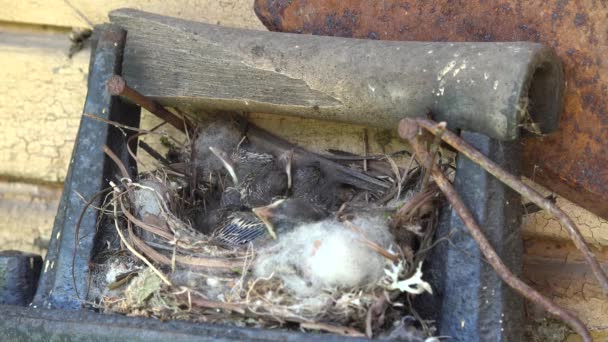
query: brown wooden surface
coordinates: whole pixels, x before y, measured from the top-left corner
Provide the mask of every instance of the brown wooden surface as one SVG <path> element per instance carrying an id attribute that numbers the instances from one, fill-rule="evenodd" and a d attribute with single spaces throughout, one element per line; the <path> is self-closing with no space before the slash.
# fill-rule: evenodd
<path id="1" fill-rule="evenodd" d="M 555 134 L 539 139 L 524 140 L 524 163 L 527 176 L 604 218 L 608 217 L 608 61 L 608 2 L 591 0 L 571 1 L 566 0 L 532 1 L 417 1 L 393 0 L 377 1 L 355 0 L 346 1 L 332 0 L 256 0 L 254 9 L 267 28 L 276 31 L 390 40 L 448 41 L 528 41 L 541 42 L 554 47 L 563 61 L 566 74 L 566 103 L 560 128 Z"/>

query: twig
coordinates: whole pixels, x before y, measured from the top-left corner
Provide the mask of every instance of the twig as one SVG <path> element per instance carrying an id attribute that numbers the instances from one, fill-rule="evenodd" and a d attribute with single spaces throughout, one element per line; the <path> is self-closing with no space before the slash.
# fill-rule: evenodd
<path id="1" fill-rule="evenodd" d="M 359 240 L 360 244 L 361 243 L 373 251 L 377 253 L 381 256 L 393 262 L 397 262 L 401 259 L 400 258 L 399 256 L 391 253 L 386 250 L 376 243 L 372 241 L 368 240 Z"/>
<path id="2" fill-rule="evenodd" d="M 358 337 L 365 337 L 365 335 L 359 331 L 353 328 L 345 326 L 339 326 L 316 322 L 301 322 L 300 327 L 304 329 L 323 331 L 341 335 L 343 336 Z"/>
<path id="3" fill-rule="evenodd" d="M 447 127 L 447 122 L 441 122 L 437 124 L 437 132 L 434 137 L 433 141 L 429 149 L 429 152 L 431 157 L 429 165 L 425 165 L 426 171 L 423 177 L 421 188 L 423 191 L 427 188 L 431 172 L 432 166 L 435 162 L 437 152 L 441 143 L 441 138 Z"/>
<path id="4" fill-rule="evenodd" d="M 76 286 L 75 265 L 76 256 L 78 248 L 79 236 L 80 227 L 84 218 L 86 212 L 89 207 L 102 195 L 113 189 L 110 187 L 107 188 L 102 190 L 93 195 L 85 204 L 79 215 L 77 222 L 75 226 L 74 239 L 74 249 L 73 256 L 71 264 L 72 276 L 73 283 L 76 296 L 79 300 L 81 299 L 78 290 L 78 286 Z"/>
<path id="5" fill-rule="evenodd" d="M 114 224 L 117 232 L 122 242 L 127 248 L 131 253 L 141 260 L 168 286 L 172 286 L 172 284 L 168 278 L 159 270 L 144 256 L 137 251 L 127 240 L 123 234 L 118 224 L 118 218 L 117 207 L 118 206 L 114 205 Z M 115 200 L 119 194 L 115 188 Z"/>
<path id="6" fill-rule="evenodd" d="M 524 211 L 524 215 L 528 215 L 544 210 L 532 202 L 531 202 L 524 205 L 523 204 Z M 551 194 L 545 197 L 545 198 L 555 204 L 557 201 L 557 196 L 553 194 Z"/>
<path id="7" fill-rule="evenodd" d="M 392 253 L 388 251 L 382 247 L 378 244 L 371 240 L 369 238 L 362 229 L 354 224 L 348 220 L 342 221 L 348 228 L 361 235 L 363 238 L 357 241 L 361 243 L 373 251 L 377 252 L 381 256 L 394 262 L 398 262 L 400 260 L 399 256 Z"/>
<path id="8" fill-rule="evenodd" d="M 432 201 L 435 196 L 438 192 L 436 187 L 432 186 L 425 190 L 417 193 L 413 196 L 408 199 L 395 214 L 393 218 L 396 227 L 397 226 L 410 220 L 418 210 L 424 205 Z"/>
<path id="9" fill-rule="evenodd" d="M 129 172 L 128 171 L 125 166 L 117 155 L 106 145 L 105 144 L 102 148 L 103 152 L 114 161 L 114 162 L 119 169 L 121 173 L 123 178 L 130 178 Z"/>
<path id="10" fill-rule="evenodd" d="M 396 185 L 397 191 L 395 197 L 396 201 L 400 198 L 401 194 L 401 190 L 403 185 L 403 177 L 399 168 L 395 161 L 391 157 L 387 155 L 386 159 L 389 163 L 394 174 L 395 174 L 396 180 Z M 404 175 L 407 176 L 407 172 L 410 170 L 406 170 Z"/>
<path id="11" fill-rule="evenodd" d="M 214 258 L 205 258 L 195 257 L 173 254 L 174 261 L 181 264 L 194 268 L 199 268 L 206 269 L 211 268 L 232 270 L 242 265 L 242 261 L 238 260 Z M 134 245 L 142 251 L 146 255 L 156 262 L 160 264 L 171 266 L 173 263 L 173 259 L 168 257 L 165 255 L 158 252 L 147 244 L 133 233 L 129 230 L 131 241 L 132 239 Z"/>
<path id="12" fill-rule="evenodd" d="M 143 95 L 127 85 L 125 80 L 120 75 L 113 75 L 107 82 L 107 87 L 108 91 L 111 95 L 124 97 L 147 110 L 153 114 L 166 121 L 181 131 L 185 133 L 190 130 L 193 126 L 186 117 L 180 117 L 164 108 L 163 106 Z"/>
<path id="13" fill-rule="evenodd" d="M 350 153 L 342 151 L 330 149 L 326 151 L 332 154 L 322 154 L 320 155 L 330 160 L 337 161 L 359 161 L 364 159 L 371 160 L 380 160 L 385 159 L 387 155 L 392 157 L 397 156 L 403 154 L 410 156 L 411 155 L 409 151 L 405 150 L 396 151 L 391 153 L 385 154 L 372 154 L 365 156 Z"/>
<path id="14" fill-rule="evenodd" d="M 148 144 L 142 140 L 139 140 L 138 143 L 139 147 L 143 149 L 146 152 L 152 157 L 166 166 L 170 168 L 171 168 L 170 163 L 167 159 L 163 157 L 160 153 L 155 150 Z"/>
<path id="15" fill-rule="evenodd" d="M 166 265 L 170 263 L 170 260 L 164 255 L 158 252 L 149 246 L 134 233 L 131 221 L 127 219 L 127 230 L 129 235 L 129 239 L 138 250 L 145 255 L 150 258 L 156 263 Z"/>
<path id="16" fill-rule="evenodd" d="M 196 257 L 181 255 L 176 255 L 175 260 L 179 263 L 191 267 L 199 269 L 216 268 L 224 269 L 229 270 L 233 270 L 237 269 L 242 266 L 242 259 L 209 258 Z"/>
<path id="17" fill-rule="evenodd" d="M 548 212 L 558 219 L 569 234 L 575 245 L 583 255 L 603 289 L 605 294 L 608 294 L 608 277 L 597 260 L 595 256 L 589 248 L 578 228 L 569 216 L 551 201 L 513 175 L 507 172 L 495 163 L 476 150 L 452 132 L 446 131 L 442 136 L 442 140 L 444 141 L 471 160 L 480 166 L 499 180 L 506 184 L 521 195 Z M 437 133 L 439 129 L 434 121 L 426 119 L 416 119 L 415 123 L 433 133 Z"/>
<path id="18" fill-rule="evenodd" d="M 245 316 L 246 310 L 244 306 L 236 304 L 217 301 L 213 301 L 205 299 L 201 297 L 192 297 L 191 300 L 192 305 L 198 307 L 212 309 L 216 310 L 217 309 L 221 309 L 229 311 L 238 313 Z"/>
<path id="19" fill-rule="evenodd" d="M 495 251 L 483 233 L 481 228 L 477 223 L 469 210 L 464 204 L 449 181 L 441 171 L 438 166 L 433 164 L 430 171 L 436 183 L 450 203 L 453 208 L 461 219 L 471 235 L 478 245 L 485 258 L 502 280 L 521 295 L 534 303 L 539 305 L 568 324 L 582 337 L 584 341 L 591 341 L 591 337 L 586 327 L 577 317 L 560 307 L 531 287 L 525 283 L 509 270 Z M 418 133 L 419 127 L 416 121 L 411 119 L 404 119 L 400 122 L 399 129 L 399 133 L 401 137 L 408 140 L 423 165 L 429 165 L 431 162 L 431 157 L 428 152 L 424 149 L 418 138 Z"/>
<path id="20" fill-rule="evenodd" d="M 116 121 L 109 120 L 92 114 L 87 113 L 83 113 L 83 116 L 90 118 L 94 120 L 98 121 L 120 128 L 128 130 L 137 132 L 143 134 L 154 134 L 162 136 L 166 136 L 169 134 L 165 133 L 154 132 L 155 129 L 165 124 L 166 121 L 153 128 L 149 130 L 139 128 L 122 124 Z"/>
<path id="21" fill-rule="evenodd" d="M 373 336 L 373 321 L 374 317 L 378 317 L 379 322 L 378 326 L 383 324 L 383 320 L 384 314 L 390 303 L 390 300 L 394 299 L 393 297 L 397 296 L 393 294 L 390 299 L 389 297 L 386 292 L 382 292 L 376 300 L 369 308 L 366 315 L 365 328 L 366 337 L 371 339 Z"/>
<path id="22" fill-rule="evenodd" d="M 124 206 L 123 202 L 119 199 L 120 204 L 122 213 L 126 216 L 128 220 L 132 221 L 134 224 L 147 231 L 151 233 L 164 238 L 170 241 L 174 240 L 174 235 L 166 229 L 146 223 L 138 219 Z"/>

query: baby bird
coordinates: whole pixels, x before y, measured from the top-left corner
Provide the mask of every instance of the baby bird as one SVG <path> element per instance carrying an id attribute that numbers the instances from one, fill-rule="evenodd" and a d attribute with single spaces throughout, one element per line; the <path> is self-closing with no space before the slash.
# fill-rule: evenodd
<path id="1" fill-rule="evenodd" d="M 233 211 L 225 209 L 218 209 L 220 212 L 215 213 L 218 217 L 217 225 L 212 234 L 213 238 L 220 243 L 232 246 L 240 246 L 252 242 L 258 238 L 265 235 L 267 231 L 265 224 L 251 211 Z"/>
<path id="2" fill-rule="evenodd" d="M 318 162 L 309 162 L 304 164 L 300 163 L 295 163 L 292 171 L 293 184 L 289 194 L 291 197 L 304 199 L 310 201 L 316 205 L 324 207 L 332 211 L 337 210 L 341 204 L 350 200 L 352 196 L 352 188 L 343 183 L 336 177 L 328 173 L 322 169 Z"/>
<path id="3" fill-rule="evenodd" d="M 240 192 L 242 205 L 249 208 L 266 205 L 272 202 L 273 198 L 286 195 L 289 185 L 289 161 L 283 158 L 277 159 L 270 154 L 253 152 L 242 149 L 239 149 L 230 155 L 224 150 L 214 146 L 209 146 L 210 151 L 220 160 L 232 179 L 235 188 Z"/>
<path id="4" fill-rule="evenodd" d="M 216 158 L 209 149 L 210 146 L 218 146 L 227 151 L 232 151 L 236 149 L 243 136 L 242 130 L 238 122 L 232 120 L 225 119 L 221 120 L 216 120 L 202 126 L 198 129 L 192 147 L 192 161 L 196 170 L 198 178 L 202 181 L 207 181 L 215 176 L 220 172 L 224 172 L 224 166 L 222 162 Z"/>
<path id="5" fill-rule="evenodd" d="M 242 245 L 251 242 L 260 245 L 277 238 L 277 234 L 281 234 L 294 229 L 296 226 L 321 220 L 327 217 L 328 213 L 321 208 L 310 205 L 309 202 L 298 199 L 280 199 L 267 206 L 255 208 L 250 211 L 244 210 L 231 211 L 230 209 L 218 209 L 216 226 L 212 235 L 217 241 L 234 246 Z"/>
<path id="6" fill-rule="evenodd" d="M 270 237 L 277 239 L 278 235 L 287 232 L 300 225 L 319 221 L 329 217 L 329 211 L 321 206 L 317 205 L 310 201 L 300 198 L 290 198 L 288 199 L 280 199 L 267 206 L 252 209 L 253 213 L 264 223 Z"/>

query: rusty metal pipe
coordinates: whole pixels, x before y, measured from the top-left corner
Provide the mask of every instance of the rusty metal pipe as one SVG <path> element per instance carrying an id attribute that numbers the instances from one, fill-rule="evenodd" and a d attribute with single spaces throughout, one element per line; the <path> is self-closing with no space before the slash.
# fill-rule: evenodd
<path id="1" fill-rule="evenodd" d="M 430 110 L 434 113 L 434 119 L 447 122 L 450 129 L 464 129 L 479 132 L 500 140 L 510 140 L 518 137 L 521 125 L 528 113 L 543 133 L 556 129 L 562 109 L 564 80 L 561 63 L 552 49 L 540 44 L 527 42 L 493 43 L 397 42 L 265 32 L 223 27 L 170 18 L 134 10 L 111 11 L 110 19 L 130 32 L 125 52 L 124 76 L 128 83 L 145 95 L 154 97 L 165 105 L 191 105 L 211 109 L 275 113 L 393 128 L 402 117 L 415 117 Z"/>

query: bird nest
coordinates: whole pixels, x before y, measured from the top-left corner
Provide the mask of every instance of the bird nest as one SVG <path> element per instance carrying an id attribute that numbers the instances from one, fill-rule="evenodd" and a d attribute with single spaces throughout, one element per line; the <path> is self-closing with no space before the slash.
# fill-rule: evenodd
<path id="1" fill-rule="evenodd" d="M 132 177 L 116 156 L 107 148 L 106 152 L 118 164 L 122 174 L 112 180 L 101 211 L 99 241 L 104 241 L 95 253 L 93 275 L 88 296 L 94 306 L 108 312 L 170 320 L 178 319 L 253 327 L 298 329 L 353 336 L 384 337 L 397 336 L 423 340 L 434 334 L 432 322 L 422 320 L 411 303 L 413 296 L 433 294 L 430 286 L 424 279 L 423 262 L 432 245 L 438 214 L 439 191 L 423 177 L 423 173 L 413 157 L 405 151 L 383 155 L 356 155 L 335 151 L 318 154 L 279 138 L 237 117 L 200 122 L 185 142 L 174 141 L 166 157 L 145 144 L 145 150 L 159 161 L 157 168 Z"/>

